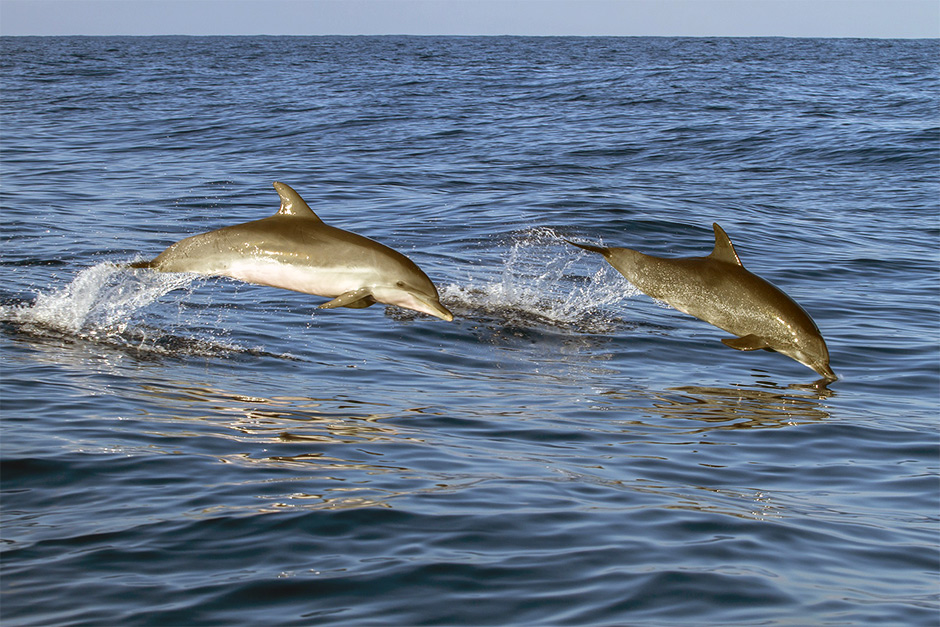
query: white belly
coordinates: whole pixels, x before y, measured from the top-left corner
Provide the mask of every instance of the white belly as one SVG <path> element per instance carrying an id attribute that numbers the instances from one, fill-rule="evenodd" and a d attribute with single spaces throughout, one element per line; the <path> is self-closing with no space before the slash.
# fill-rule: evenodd
<path id="1" fill-rule="evenodd" d="M 364 268 L 319 268 L 286 264 L 263 258 L 248 258 L 231 262 L 224 268 L 212 273 L 229 277 L 246 282 L 274 287 L 332 298 L 349 291 L 373 284 L 377 278 L 374 272 Z"/>

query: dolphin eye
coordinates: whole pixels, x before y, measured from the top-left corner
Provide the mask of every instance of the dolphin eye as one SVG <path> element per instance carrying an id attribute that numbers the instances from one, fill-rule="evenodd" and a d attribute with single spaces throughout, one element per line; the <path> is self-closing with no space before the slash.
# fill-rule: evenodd
<path id="1" fill-rule="evenodd" d="M 396 284 L 397 287 L 401 288 L 405 287 L 405 283 L 402 281 L 397 281 Z"/>

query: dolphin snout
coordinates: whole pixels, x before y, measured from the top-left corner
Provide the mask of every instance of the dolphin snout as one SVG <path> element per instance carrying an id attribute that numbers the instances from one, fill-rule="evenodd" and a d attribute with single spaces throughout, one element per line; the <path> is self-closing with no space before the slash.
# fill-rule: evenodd
<path id="1" fill-rule="evenodd" d="M 432 315 L 448 322 L 453 321 L 454 315 L 438 301 L 437 302 L 421 299 L 427 306 L 426 313 Z"/>
<path id="2" fill-rule="evenodd" d="M 838 378 L 828 363 L 813 368 L 817 373 L 824 377 L 833 381 L 837 380 Z"/>

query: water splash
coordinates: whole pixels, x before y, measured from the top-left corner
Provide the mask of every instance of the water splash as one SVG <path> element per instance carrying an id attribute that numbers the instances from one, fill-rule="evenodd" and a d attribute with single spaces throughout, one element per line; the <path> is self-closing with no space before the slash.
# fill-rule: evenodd
<path id="1" fill-rule="evenodd" d="M 205 277 L 184 273 L 164 273 L 147 270 L 133 270 L 123 265 L 105 262 L 80 271 L 70 283 L 59 289 L 37 295 L 33 302 L 0 306 L 0 322 L 10 324 L 20 332 L 38 337 L 71 342 L 78 339 L 138 354 L 155 355 L 222 357 L 240 354 L 298 361 L 303 359 L 290 354 L 274 354 L 259 348 L 248 348 L 224 338 L 225 330 L 219 328 L 218 320 L 198 325 L 193 310 L 187 306 L 196 287 L 206 281 Z M 185 290 L 177 300 L 178 306 L 175 316 L 168 307 L 148 308 L 167 294 L 178 290 Z"/>
<path id="2" fill-rule="evenodd" d="M 187 287 L 198 277 L 188 274 L 131 271 L 108 261 L 80 271 L 71 283 L 55 291 L 37 294 L 35 302 L 0 308 L 0 314 L 4 320 L 41 327 L 83 337 L 104 337 L 124 334 L 132 322 L 134 313 L 151 304 L 169 292 Z"/>
<path id="3" fill-rule="evenodd" d="M 513 242 L 498 280 L 476 279 L 465 285 L 450 284 L 442 287 L 442 299 L 455 313 L 464 317 L 498 317 L 502 323 L 521 326 L 541 325 L 568 329 L 588 333 L 608 333 L 625 323 L 612 313 L 610 306 L 639 293 L 629 282 L 605 263 L 584 264 L 585 255 L 576 250 L 551 228 L 534 228 L 521 233 Z"/>
<path id="4" fill-rule="evenodd" d="M 151 354 L 219 355 L 244 350 L 221 341 L 215 336 L 203 338 L 177 335 L 173 326 L 187 325 L 186 321 L 155 326 L 147 324 L 141 315 L 147 308 L 169 292 L 190 287 L 201 278 L 195 275 L 131 270 L 124 266 L 105 262 L 80 271 L 70 283 L 58 289 L 38 294 L 33 302 L 0 306 L 0 322 L 9 323 L 20 332 L 39 337 L 62 341 L 85 340 L 119 349 Z"/>

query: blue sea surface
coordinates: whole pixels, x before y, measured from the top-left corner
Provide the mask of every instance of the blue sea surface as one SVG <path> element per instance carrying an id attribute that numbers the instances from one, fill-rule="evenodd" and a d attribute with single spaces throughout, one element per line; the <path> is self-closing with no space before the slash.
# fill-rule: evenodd
<path id="1" fill-rule="evenodd" d="M 0 482 L 0 616 L 4 625 L 937 625 L 940 614 L 940 114 L 940 40 L 435 37 L 4 38 L 0 39 L 0 238 Z M 317 310 L 324 298 L 224 279 L 128 270 L 123 263 L 151 258 L 182 237 L 270 215 L 279 207 L 273 180 L 292 185 L 325 222 L 375 239 L 409 256 L 433 279 L 456 319 L 451 323 L 394 307 Z M 783 289 L 811 314 L 827 340 L 838 381 L 825 386 L 810 369 L 778 353 L 733 351 L 718 341 L 729 334 L 642 295 L 600 257 L 567 245 L 565 238 L 623 246 L 666 257 L 705 256 L 713 247 L 712 222 L 726 229 L 746 267 Z"/>

